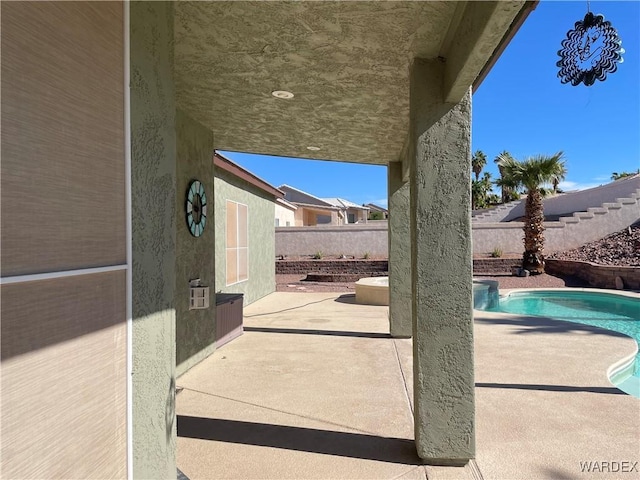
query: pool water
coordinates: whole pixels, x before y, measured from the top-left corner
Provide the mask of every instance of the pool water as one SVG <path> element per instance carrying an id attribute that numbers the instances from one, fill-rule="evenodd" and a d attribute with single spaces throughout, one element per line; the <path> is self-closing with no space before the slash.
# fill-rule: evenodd
<path id="1" fill-rule="evenodd" d="M 632 338 L 640 345 L 640 298 L 629 297 L 601 292 L 541 291 L 531 291 L 527 292 L 513 292 L 495 302 L 485 310 L 513 314 L 545 317 L 594 326 L 621 333 Z M 640 398 L 640 349 L 636 356 L 635 361 L 622 371 L 615 372 L 610 379 L 614 384 L 627 393 Z"/>

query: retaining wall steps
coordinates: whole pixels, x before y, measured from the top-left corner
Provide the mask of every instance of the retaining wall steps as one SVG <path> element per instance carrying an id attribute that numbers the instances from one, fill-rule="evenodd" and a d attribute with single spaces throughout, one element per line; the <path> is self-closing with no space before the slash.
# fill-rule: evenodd
<path id="1" fill-rule="evenodd" d="M 509 212 L 519 205 L 523 200 L 516 200 L 511 202 L 510 202 L 491 209 L 486 212 L 473 216 L 472 221 L 477 222 L 484 222 L 488 223 L 495 222 L 499 222 L 507 216 Z"/>
<path id="2" fill-rule="evenodd" d="M 564 224 L 576 224 L 582 221 L 592 219 L 596 217 L 596 215 L 605 215 L 611 210 L 620 210 L 626 205 L 634 205 L 638 204 L 638 200 L 640 197 L 640 189 L 626 198 L 616 198 L 615 202 L 604 202 L 601 207 L 594 207 L 588 208 L 586 212 L 576 212 L 569 216 L 559 218 L 558 221 Z"/>
<path id="3" fill-rule="evenodd" d="M 504 220 L 514 208 L 518 207 L 524 200 L 516 200 L 473 216 L 472 222 L 487 223 L 500 222 Z M 598 207 L 588 207 L 585 212 L 577 212 L 572 215 L 574 216 L 587 213 L 600 214 L 605 214 L 610 210 L 617 210 L 623 208 L 624 205 L 632 205 L 637 203 L 640 196 L 640 189 L 638 189 L 627 197 L 616 198 L 614 202 L 606 202 Z M 575 221 L 569 220 L 563 223 L 576 223 Z M 566 217 L 561 217 L 559 221 L 563 221 L 562 218 L 571 218 L 571 216 Z M 594 218 L 586 215 L 581 218 Z"/>
<path id="4" fill-rule="evenodd" d="M 608 211 L 608 209 L 603 207 L 591 207 L 587 209 L 587 212 L 593 213 L 595 215 L 602 215 L 607 213 Z"/>
<path id="5" fill-rule="evenodd" d="M 601 204 L 603 207 L 609 209 L 609 210 L 620 209 L 622 208 L 622 204 L 617 202 L 609 202 Z"/>

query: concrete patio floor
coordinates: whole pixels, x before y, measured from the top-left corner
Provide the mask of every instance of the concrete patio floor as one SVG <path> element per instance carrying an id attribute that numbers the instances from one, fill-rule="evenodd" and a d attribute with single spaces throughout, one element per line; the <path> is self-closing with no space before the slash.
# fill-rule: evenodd
<path id="1" fill-rule="evenodd" d="M 475 312 L 477 459 L 463 468 L 424 466 L 416 455 L 413 440 L 412 340 L 392 339 L 388 334 L 388 307 L 356 305 L 352 296 L 333 293 L 274 293 L 245 308 L 245 333 L 178 378 L 179 393 L 176 400 L 178 432 L 178 468 L 191 480 L 203 478 L 274 479 L 290 478 L 435 479 L 479 478 L 500 479 L 640 478 L 640 462 L 630 473 L 582 473 L 581 462 L 627 462 L 627 470 L 640 460 L 640 401 L 621 392 L 609 383 L 605 374 L 608 366 L 635 351 L 634 340 L 591 327 L 548 320 Z"/>

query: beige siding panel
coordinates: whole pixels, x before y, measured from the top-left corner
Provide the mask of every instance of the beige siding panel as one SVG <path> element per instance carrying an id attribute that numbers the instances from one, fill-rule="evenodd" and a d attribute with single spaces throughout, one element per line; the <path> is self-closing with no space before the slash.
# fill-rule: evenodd
<path id="1" fill-rule="evenodd" d="M 126 478 L 126 371 L 125 271 L 112 272 L 1 286 L 2 303 L 1 346 L 2 350 L 1 377 L 1 469 L 3 478 Z"/>
<path id="2" fill-rule="evenodd" d="M 125 236 L 125 203 L 123 39 L 123 4 L 100 2 L 1 2 L 2 51 L 1 120 L 1 180 L 2 276 L 36 273 L 126 263 Z"/>

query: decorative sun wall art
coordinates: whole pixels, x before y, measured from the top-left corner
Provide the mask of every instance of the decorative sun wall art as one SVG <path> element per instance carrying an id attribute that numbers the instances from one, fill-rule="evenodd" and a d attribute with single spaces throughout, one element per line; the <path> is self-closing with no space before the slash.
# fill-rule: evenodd
<path id="1" fill-rule="evenodd" d="M 575 28 L 568 31 L 567 38 L 560 42 L 563 48 L 557 52 L 561 59 L 556 64 L 560 69 L 558 76 L 563 84 L 567 83 L 576 86 L 583 82 L 585 86 L 592 86 L 596 80 L 604 81 L 608 73 L 614 73 L 617 69 L 617 64 L 623 62 L 622 54 L 626 51 L 621 47 L 622 41 L 610 21 L 605 21 L 604 16 L 600 14 L 595 15 L 589 11 L 582 21 L 575 22 Z"/>

